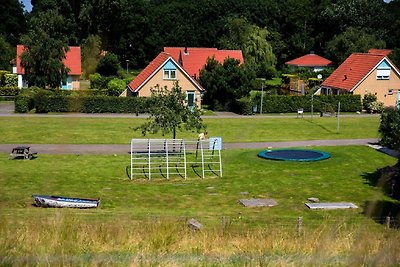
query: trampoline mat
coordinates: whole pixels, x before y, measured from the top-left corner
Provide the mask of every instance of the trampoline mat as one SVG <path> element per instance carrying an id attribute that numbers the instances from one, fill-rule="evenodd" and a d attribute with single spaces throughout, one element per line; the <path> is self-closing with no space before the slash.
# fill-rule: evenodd
<path id="1" fill-rule="evenodd" d="M 321 151 L 313 150 L 288 149 L 284 149 L 280 150 L 266 150 L 259 153 L 258 156 L 267 159 L 277 160 L 300 161 L 316 161 L 325 159 L 330 158 L 330 154 Z"/>

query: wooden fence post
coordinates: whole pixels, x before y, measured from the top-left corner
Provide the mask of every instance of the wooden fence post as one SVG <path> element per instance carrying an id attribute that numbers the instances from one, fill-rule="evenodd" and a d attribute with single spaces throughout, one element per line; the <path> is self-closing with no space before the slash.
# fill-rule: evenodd
<path id="1" fill-rule="evenodd" d="M 297 232 L 298 236 L 300 236 L 302 229 L 302 217 L 298 217 L 297 222 Z"/>
<path id="2" fill-rule="evenodd" d="M 388 215 L 386 218 L 386 222 L 385 220 L 386 224 L 386 229 L 390 229 L 390 221 L 391 219 Z"/>

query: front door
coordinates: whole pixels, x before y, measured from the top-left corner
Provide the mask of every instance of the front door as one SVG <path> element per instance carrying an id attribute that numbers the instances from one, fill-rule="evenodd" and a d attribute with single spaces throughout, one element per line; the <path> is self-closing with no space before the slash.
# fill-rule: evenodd
<path id="1" fill-rule="evenodd" d="M 190 110 L 193 110 L 196 105 L 196 101 L 195 96 L 196 96 L 194 91 L 189 91 L 185 94 L 187 94 L 187 105 Z"/>

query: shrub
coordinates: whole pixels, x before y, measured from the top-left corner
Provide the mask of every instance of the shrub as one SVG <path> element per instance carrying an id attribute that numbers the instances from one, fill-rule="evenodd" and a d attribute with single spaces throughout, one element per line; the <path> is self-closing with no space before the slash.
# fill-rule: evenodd
<path id="1" fill-rule="evenodd" d="M 381 116 L 381 120 L 379 128 L 379 133 L 381 137 L 380 144 L 389 148 L 400 150 L 400 110 L 393 108 L 386 108 L 383 112 Z"/>
<path id="2" fill-rule="evenodd" d="M 19 88 L 15 86 L 16 87 L 0 87 L 0 96 L 15 96 L 19 94 L 20 93 L 20 89 Z"/>
<path id="3" fill-rule="evenodd" d="M 112 77 L 108 77 L 102 76 L 98 73 L 93 74 L 89 75 L 90 84 L 90 88 L 93 89 L 107 89 L 108 84 Z"/>
<path id="4" fill-rule="evenodd" d="M 384 109 L 384 103 L 379 101 L 376 101 L 368 103 L 367 108 L 369 112 L 370 113 L 382 113 L 382 112 Z"/>
<path id="5" fill-rule="evenodd" d="M 50 91 L 45 89 L 40 89 L 42 90 L 39 90 L 35 93 L 33 98 L 34 102 L 34 106 L 36 110 L 36 113 L 46 113 L 50 111 L 49 109 L 49 105 L 48 100 L 49 102 L 49 96 L 54 93 Z"/>
<path id="6" fill-rule="evenodd" d="M 18 113 L 26 113 L 30 111 L 34 108 L 34 103 L 33 96 L 29 95 L 18 95 L 15 99 L 15 112 Z"/>
<path id="7" fill-rule="evenodd" d="M 17 87 L 18 85 L 18 76 L 15 74 L 5 74 L 4 77 L 4 86 L 7 87 Z"/>
<path id="8" fill-rule="evenodd" d="M 96 68 L 96 72 L 100 73 L 100 75 L 109 77 L 110 76 L 116 76 L 120 67 L 120 64 L 117 55 L 116 55 L 112 53 L 108 52 L 105 56 L 101 58 Z"/>
<path id="9" fill-rule="evenodd" d="M 126 85 L 127 85 L 125 81 L 120 79 L 119 79 L 116 78 L 109 81 L 107 86 L 108 90 L 107 91 L 109 96 L 118 96 L 126 89 Z"/>
<path id="10" fill-rule="evenodd" d="M 248 97 L 244 97 L 240 99 L 234 101 L 232 107 L 232 111 L 238 114 L 247 115 L 252 115 L 253 113 L 253 104 L 252 100 Z"/>
<path id="11" fill-rule="evenodd" d="M 371 93 L 367 93 L 369 94 L 364 95 L 363 102 L 362 100 L 363 109 L 367 111 L 369 113 L 371 112 L 370 108 L 370 104 L 377 101 L 377 96 Z"/>

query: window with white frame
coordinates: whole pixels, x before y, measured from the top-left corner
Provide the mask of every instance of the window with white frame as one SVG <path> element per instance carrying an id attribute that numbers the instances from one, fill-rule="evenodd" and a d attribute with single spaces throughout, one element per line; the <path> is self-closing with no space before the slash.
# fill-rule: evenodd
<path id="1" fill-rule="evenodd" d="M 172 60 L 169 60 L 165 65 L 163 71 L 164 69 L 163 75 L 163 79 L 168 80 L 176 80 L 177 78 L 177 74 L 176 70 L 177 68 L 175 64 Z"/>
<path id="2" fill-rule="evenodd" d="M 377 67 L 377 71 L 376 78 L 378 80 L 389 80 L 390 78 L 391 67 L 390 66 L 386 60 L 385 60 Z"/>
<path id="3" fill-rule="evenodd" d="M 173 80 L 177 79 L 176 78 L 176 70 L 168 69 L 164 69 L 164 79 Z"/>

